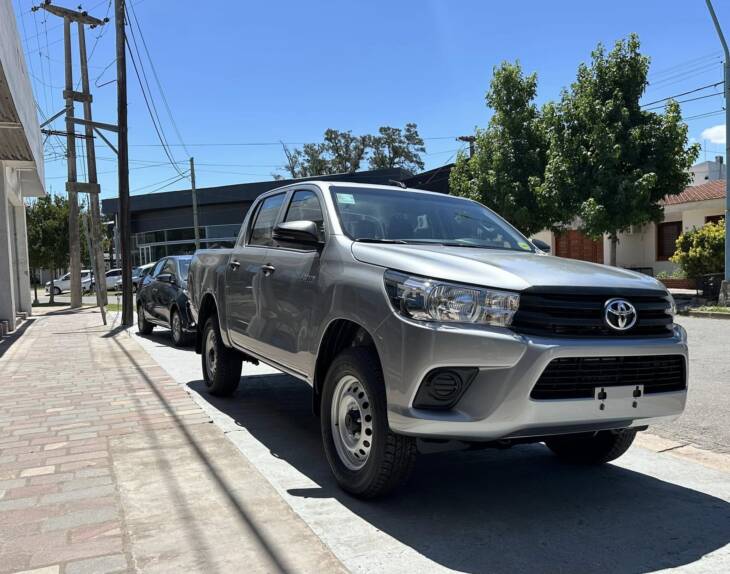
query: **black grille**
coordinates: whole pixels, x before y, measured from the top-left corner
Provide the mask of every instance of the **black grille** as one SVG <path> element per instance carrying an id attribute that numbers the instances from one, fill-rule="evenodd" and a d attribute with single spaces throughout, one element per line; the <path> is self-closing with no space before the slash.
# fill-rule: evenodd
<path id="1" fill-rule="evenodd" d="M 672 316 L 668 313 L 671 304 L 667 295 L 660 291 L 635 290 L 552 288 L 532 289 L 521 292 L 519 306 L 512 323 L 512 329 L 520 333 L 547 336 L 578 337 L 659 337 L 672 335 L 673 321 Z M 628 331 L 617 331 L 605 325 L 603 312 L 606 301 L 616 296 L 631 302 L 637 310 L 637 323 Z"/>
<path id="2" fill-rule="evenodd" d="M 600 357 L 562 358 L 552 360 L 543 372 L 531 393 L 531 398 L 540 400 L 586 398 L 594 398 L 596 387 L 606 387 L 643 385 L 645 394 L 679 391 L 686 389 L 685 361 L 682 355 L 660 355 L 656 356 Z"/>

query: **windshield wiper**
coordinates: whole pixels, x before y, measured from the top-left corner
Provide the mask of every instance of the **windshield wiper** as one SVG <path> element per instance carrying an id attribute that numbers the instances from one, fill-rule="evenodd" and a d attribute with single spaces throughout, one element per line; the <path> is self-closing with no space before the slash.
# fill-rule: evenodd
<path id="1" fill-rule="evenodd" d="M 353 241 L 364 243 L 374 243 L 397 244 L 408 244 L 408 242 L 404 240 L 398 239 L 373 238 L 357 238 Z"/>
<path id="2" fill-rule="evenodd" d="M 438 245 L 454 247 L 462 247 L 471 248 L 501 250 L 509 250 L 520 251 L 509 247 L 504 247 L 489 245 L 484 245 L 464 243 L 454 242 L 439 242 Z"/>

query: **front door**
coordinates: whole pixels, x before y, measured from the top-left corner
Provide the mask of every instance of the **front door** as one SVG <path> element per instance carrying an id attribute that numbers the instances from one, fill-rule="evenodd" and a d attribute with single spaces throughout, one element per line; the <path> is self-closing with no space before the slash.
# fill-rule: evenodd
<path id="1" fill-rule="evenodd" d="M 264 275 L 262 268 L 266 261 L 266 254 L 272 243 L 272 232 L 285 198 L 285 192 L 263 198 L 256 204 L 248 226 L 241 235 L 229 258 L 226 274 L 226 303 L 229 333 L 234 344 L 242 349 L 260 353 L 262 348 L 261 343 L 265 326 L 264 310 L 261 297 L 262 282 Z"/>
<path id="2" fill-rule="evenodd" d="M 312 313 L 323 303 L 318 296 L 321 256 L 325 239 L 325 223 L 320 199 L 314 189 L 302 189 L 293 191 L 283 221 L 315 221 L 319 232 L 320 245 L 276 241 L 266 254 L 267 273 L 262 278 L 261 298 L 263 307 L 266 311 L 264 326 L 260 334 L 266 356 L 300 373 L 309 372 L 311 365 L 310 344 L 318 323 Z"/>

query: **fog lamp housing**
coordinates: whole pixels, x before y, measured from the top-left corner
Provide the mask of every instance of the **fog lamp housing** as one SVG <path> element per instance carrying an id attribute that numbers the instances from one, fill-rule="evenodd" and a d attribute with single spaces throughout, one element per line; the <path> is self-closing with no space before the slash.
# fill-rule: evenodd
<path id="1" fill-rule="evenodd" d="M 419 388 L 413 403 L 413 408 L 436 410 L 448 410 L 454 407 L 464 394 L 480 370 L 475 367 L 441 367 L 432 370 L 425 376 Z"/>

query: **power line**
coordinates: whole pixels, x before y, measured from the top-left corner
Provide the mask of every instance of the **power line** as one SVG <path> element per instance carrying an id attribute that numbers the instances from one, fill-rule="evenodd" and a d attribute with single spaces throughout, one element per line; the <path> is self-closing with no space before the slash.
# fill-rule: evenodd
<path id="1" fill-rule="evenodd" d="M 694 89 L 670 96 L 644 104 L 642 104 L 642 108 L 643 107 L 655 104 L 671 99 L 698 92 L 711 87 L 716 87 L 724 84 L 724 81 L 714 83 L 705 85 Z"/>
<path id="2" fill-rule="evenodd" d="M 709 94 L 692 98 L 676 101 L 678 104 L 690 102 L 708 98 L 718 96 L 722 96 L 723 94 L 718 92 L 718 93 Z M 662 105 L 649 108 L 645 108 L 644 112 L 657 109 L 663 109 L 666 105 Z"/>
<path id="3" fill-rule="evenodd" d="M 724 113 L 725 109 L 721 109 L 711 112 L 709 112 L 695 115 L 684 118 L 683 117 L 683 121 L 687 121 L 700 118 L 709 117 Z"/>

